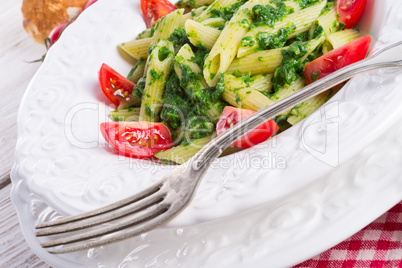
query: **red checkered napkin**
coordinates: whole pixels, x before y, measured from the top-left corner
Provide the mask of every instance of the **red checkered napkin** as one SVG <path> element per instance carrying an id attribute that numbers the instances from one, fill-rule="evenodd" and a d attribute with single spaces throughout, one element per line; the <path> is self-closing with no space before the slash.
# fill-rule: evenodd
<path id="1" fill-rule="evenodd" d="M 306 261 L 293 268 L 312 267 L 349 267 L 353 268 L 382 267 L 387 268 L 402 267 L 402 201 L 376 220 L 360 231 L 351 237 L 330 249 L 309 260 Z"/>

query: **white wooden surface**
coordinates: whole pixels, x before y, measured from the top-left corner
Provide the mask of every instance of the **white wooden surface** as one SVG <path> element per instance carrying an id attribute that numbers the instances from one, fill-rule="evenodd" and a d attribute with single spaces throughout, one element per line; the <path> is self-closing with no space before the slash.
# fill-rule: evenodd
<path id="1" fill-rule="evenodd" d="M 44 46 L 34 43 L 22 27 L 22 21 L 21 8 L 22 0 L 0 0 L 0 82 L 0 165 L 0 267 L 8 268 L 19 267 L 49 267 L 32 252 L 26 243 L 21 232 L 16 213 L 9 197 L 11 188 L 9 177 L 9 173 L 13 163 L 13 153 L 17 136 L 16 121 L 19 104 L 26 88 L 31 78 L 39 67 L 41 63 L 29 63 L 27 62 L 40 58 L 46 51 Z"/>
<path id="2" fill-rule="evenodd" d="M 49 267 L 35 255 L 27 245 L 21 232 L 16 213 L 11 203 L 9 196 L 11 184 L 10 184 L 0 190 L 0 209 L 1 213 L 0 228 L 0 267 L 8 268 L 19 267 L 36 267 L 40 268 L 45 267 Z"/>

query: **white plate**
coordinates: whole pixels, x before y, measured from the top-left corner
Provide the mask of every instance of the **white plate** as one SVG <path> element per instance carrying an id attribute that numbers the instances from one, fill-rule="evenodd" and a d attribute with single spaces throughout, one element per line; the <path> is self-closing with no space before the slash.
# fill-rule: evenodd
<path id="1" fill-rule="evenodd" d="M 128 72 L 130 65 L 117 49 L 116 44 L 132 39 L 145 27 L 140 14 L 139 3 L 128 0 L 108 1 L 102 0 L 87 11 L 67 29 L 60 40 L 49 52 L 46 60 L 31 82 L 22 102 L 18 119 L 18 140 L 12 177 L 13 185 L 12 196 L 27 241 L 37 255 L 50 264 L 57 267 L 94 266 L 110 267 L 127 265 L 132 267 L 153 266 L 165 267 L 183 265 L 214 267 L 219 266 L 239 267 L 267 264 L 277 267 L 296 264 L 340 242 L 366 225 L 402 199 L 402 194 L 402 134 L 401 113 L 402 91 L 398 87 L 402 73 L 397 71 L 380 71 L 355 77 L 322 109 L 288 131 L 255 148 L 221 158 L 215 162 L 204 178 L 194 200 L 185 211 L 163 228 L 124 242 L 84 252 L 57 256 L 49 254 L 39 246 L 39 240 L 34 237 L 34 226 L 41 221 L 57 218 L 60 214 L 71 215 L 98 207 L 134 193 L 170 171 L 171 167 L 139 160 L 120 158 L 106 149 L 104 140 L 99 134 L 99 123 L 107 120 L 109 109 L 97 83 L 97 72 L 103 61 L 123 74 Z M 373 35 L 376 49 L 402 39 L 402 4 L 395 0 L 379 1 L 370 0 L 359 29 Z M 392 4 L 392 14 L 386 17 Z"/>

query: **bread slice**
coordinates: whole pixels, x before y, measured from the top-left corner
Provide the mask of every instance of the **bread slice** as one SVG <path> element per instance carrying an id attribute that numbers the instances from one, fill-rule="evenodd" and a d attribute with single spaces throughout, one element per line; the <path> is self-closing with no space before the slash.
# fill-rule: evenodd
<path id="1" fill-rule="evenodd" d="M 23 22 L 23 26 L 27 32 L 31 35 L 36 42 L 44 44 L 44 40 L 49 34 L 54 27 L 61 23 L 69 21 L 77 16 L 81 11 L 87 0 L 23 0 L 23 2 L 21 10 L 24 18 Z"/>

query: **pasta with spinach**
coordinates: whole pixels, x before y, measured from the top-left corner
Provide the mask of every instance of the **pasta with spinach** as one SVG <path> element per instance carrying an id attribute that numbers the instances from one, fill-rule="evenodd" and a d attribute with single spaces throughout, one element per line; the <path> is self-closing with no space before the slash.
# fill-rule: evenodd
<path id="1" fill-rule="evenodd" d="M 359 31 L 351 28 L 345 29 L 345 23 L 339 22 L 335 0 L 180 0 L 177 6 L 183 8 L 175 10 L 158 20 L 155 26 L 144 31 L 137 38 L 120 44 L 120 48 L 138 61 L 127 78 L 136 84 L 133 89 L 133 96 L 141 99 L 141 104 L 111 112 L 111 118 L 115 121 L 142 121 L 163 123 L 169 130 L 174 141 L 174 147 L 154 153 L 155 157 L 167 162 L 182 164 L 194 155 L 217 134 L 217 123 L 225 107 L 231 106 L 235 108 L 259 111 L 303 88 L 306 84 L 318 79 L 322 74 L 318 71 L 307 76 L 304 72 L 307 65 L 317 59 L 361 37 Z M 332 97 L 338 89 L 327 91 L 304 102 L 274 118 L 279 127 L 279 131 L 283 131 L 307 117 Z"/>

